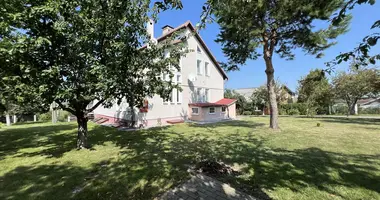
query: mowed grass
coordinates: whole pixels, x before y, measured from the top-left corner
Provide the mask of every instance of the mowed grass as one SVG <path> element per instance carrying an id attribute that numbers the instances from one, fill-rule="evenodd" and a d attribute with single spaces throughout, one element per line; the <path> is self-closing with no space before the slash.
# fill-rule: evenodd
<path id="1" fill-rule="evenodd" d="M 17 125 L 0 129 L 0 199 L 145 199 L 151 199 L 189 178 L 188 168 L 203 159 L 211 159 L 221 161 L 240 169 L 239 176 L 218 178 L 259 197 L 269 197 L 275 199 L 380 199 L 380 122 L 360 119 L 313 119 L 286 117 L 280 118 L 281 132 L 274 132 L 268 129 L 268 118 L 260 117 L 252 117 L 244 120 L 205 125 L 184 124 L 132 132 L 125 132 L 89 123 L 89 140 L 92 145 L 91 150 L 75 150 L 76 123 L 63 123 L 54 125 L 47 123 Z M 317 122 L 321 123 L 321 127 L 317 127 Z"/>

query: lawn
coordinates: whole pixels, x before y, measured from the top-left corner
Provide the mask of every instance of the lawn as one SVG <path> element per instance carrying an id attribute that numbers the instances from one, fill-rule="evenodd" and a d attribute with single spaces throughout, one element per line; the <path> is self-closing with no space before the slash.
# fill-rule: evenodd
<path id="1" fill-rule="evenodd" d="M 225 181 L 250 193 L 263 197 L 267 195 L 274 199 L 380 199 L 380 122 L 360 119 L 313 119 L 286 117 L 280 118 L 281 132 L 274 132 L 268 129 L 268 118 L 260 117 L 252 117 L 244 120 L 207 125 L 183 124 L 133 132 L 122 132 L 111 128 L 90 124 L 90 143 L 94 146 L 89 150 L 74 150 L 76 125 L 72 123 L 63 123 L 54 125 L 47 123 L 24 124 L 0 129 L 0 199 L 133 199 L 152 199 L 161 193 L 189 178 L 187 169 L 202 159 L 215 159 L 240 169 L 240 174 L 235 177 L 219 177 Z M 321 122 L 321 127 L 317 127 L 317 122 Z"/>

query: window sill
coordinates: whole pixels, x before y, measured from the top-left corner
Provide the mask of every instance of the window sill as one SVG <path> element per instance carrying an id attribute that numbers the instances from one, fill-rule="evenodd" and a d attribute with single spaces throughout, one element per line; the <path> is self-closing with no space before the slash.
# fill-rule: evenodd
<path id="1" fill-rule="evenodd" d="M 197 116 L 200 114 L 196 114 L 192 113 L 192 115 Z"/>
<path id="2" fill-rule="evenodd" d="M 209 113 L 209 115 L 215 115 L 217 113 Z"/>

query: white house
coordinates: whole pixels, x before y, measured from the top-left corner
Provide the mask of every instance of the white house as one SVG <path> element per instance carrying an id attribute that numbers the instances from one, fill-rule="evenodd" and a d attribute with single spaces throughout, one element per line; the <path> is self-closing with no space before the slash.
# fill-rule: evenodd
<path id="1" fill-rule="evenodd" d="M 188 47 L 191 51 L 185 56 L 181 58 L 180 65 L 180 70 L 175 70 L 175 81 L 179 82 L 184 91 L 173 90 L 170 101 L 166 102 L 156 94 L 153 98 L 147 98 L 148 112 L 138 112 L 138 124 L 145 126 L 154 126 L 160 124 L 175 123 L 182 122 L 186 120 L 203 121 L 212 121 L 232 118 L 236 118 L 235 105 L 235 100 L 231 99 L 224 99 L 224 84 L 228 77 L 221 67 L 191 23 L 192 22 L 188 21 L 187 22 L 175 28 L 167 25 L 162 28 L 162 35 L 156 39 L 159 43 L 170 35 L 177 31 L 184 31 L 191 36 L 187 40 Z M 119 105 L 115 105 L 111 108 L 98 107 L 94 112 L 95 118 L 103 118 L 108 119 L 108 123 L 116 123 L 125 120 L 129 120 L 131 115 L 126 102 Z M 148 32 L 153 36 L 154 25 L 151 21 L 148 25 Z"/>

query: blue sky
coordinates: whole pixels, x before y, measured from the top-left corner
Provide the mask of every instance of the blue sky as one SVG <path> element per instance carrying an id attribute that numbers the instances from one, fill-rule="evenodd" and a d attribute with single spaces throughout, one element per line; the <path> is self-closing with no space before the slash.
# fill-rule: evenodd
<path id="1" fill-rule="evenodd" d="M 370 28 L 376 19 L 380 19 L 380 3 L 378 2 L 372 6 L 366 5 L 358 6 L 352 11 L 353 17 L 350 27 L 350 31 L 343 35 L 339 36 L 338 40 L 338 44 L 325 51 L 325 55 L 322 59 L 317 59 L 313 56 L 307 55 L 300 50 L 295 50 L 296 56 L 295 60 L 287 61 L 276 56 L 273 59 L 275 70 L 275 75 L 281 82 L 286 84 L 294 91 L 297 87 L 298 80 L 312 69 L 319 68 L 325 68 L 324 63 L 331 60 L 341 52 L 349 51 L 355 47 L 362 39 L 362 38 L 370 33 Z M 225 87 L 234 89 L 238 88 L 257 87 L 266 83 L 265 66 L 263 59 L 259 58 L 258 60 L 249 60 L 246 65 L 241 67 L 239 71 L 228 72 L 229 79 Z M 184 7 L 182 10 L 172 10 L 160 14 L 158 23 L 155 26 L 155 34 L 157 38 L 161 33 L 161 27 L 167 24 L 175 27 L 183 23 L 189 19 L 194 25 L 199 22 L 204 0 L 182 0 Z M 208 24 L 205 30 L 202 30 L 200 33 L 203 39 L 218 60 L 223 62 L 227 60 L 221 49 L 221 45 L 214 41 L 219 33 L 219 26 L 216 24 Z M 336 70 L 346 70 L 349 63 L 344 63 L 337 67 Z M 380 49 L 379 45 L 371 51 L 379 53 Z"/>

